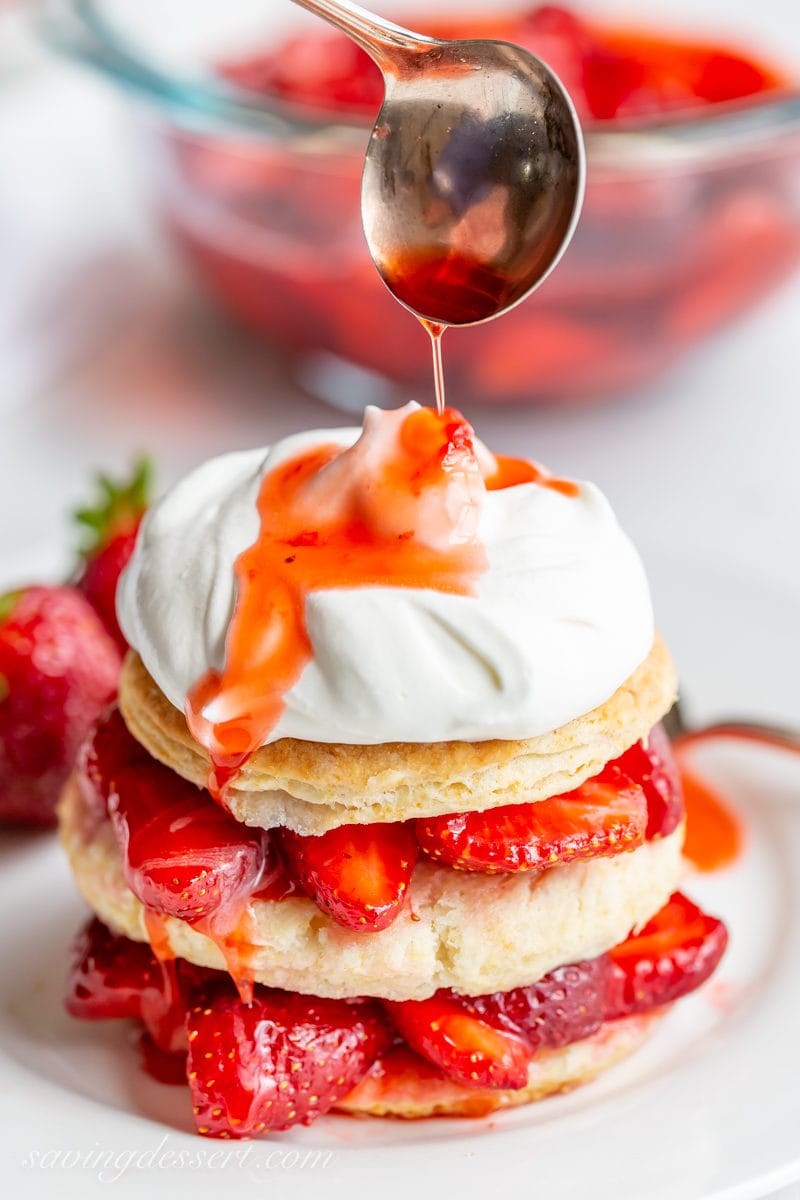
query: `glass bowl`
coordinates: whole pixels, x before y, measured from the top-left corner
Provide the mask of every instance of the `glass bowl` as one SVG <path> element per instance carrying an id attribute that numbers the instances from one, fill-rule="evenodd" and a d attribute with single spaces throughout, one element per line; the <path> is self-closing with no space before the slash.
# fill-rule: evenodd
<path id="1" fill-rule="evenodd" d="M 106 74 L 133 97 L 145 143 L 143 157 L 164 222 L 200 277 L 228 309 L 295 357 L 300 382 L 341 407 L 358 411 L 368 399 L 392 403 L 396 394 L 430 395 L 431 375 L 426 334 L 386 291 L 369 257 L 360 225 L 360 173 L 369 127 L 354 117 L 302 114 L 223 80 L 212 66 L 275 45 L 290 32 L 320 27 L 286 0 L 137 0 L 52 0 L 40 9 L 48 40 Z M 742 314 L 792 272 L 800 257 L 800 100 L 779 92 L 659 118 L 586 127 L 588 182 L 584 211 L 575 237 L 557 270 L 535 295 L 505 317 L 480 327 L 449 331 L 445 343 L 448 394 L 454 402 L 547 403 L 587 401 L 635 389 Z M 726 6 L 711 2 L 702 32 L 725 44 L 754 46 L 755 27 L 736 29 Z M 697 26 L 696 4 L 673 2 L 647 4 L 648 19 L 677 34 Z M 428 3 L 427 13 L 487 11 L 488 0 L 454 3 Z M 401 19 L 424 10 L 419 0 L 388 0 L 377 7 Z M 757 13 L 769 33 L 771 0 L 764 0 Z M 616 19 L 614 0 L 591 6 Z M 778 41 L 780 7 L 773 2 L 774 41 Z M 800 62 L 800 46 L 789 46 L 787 58 Z"/>

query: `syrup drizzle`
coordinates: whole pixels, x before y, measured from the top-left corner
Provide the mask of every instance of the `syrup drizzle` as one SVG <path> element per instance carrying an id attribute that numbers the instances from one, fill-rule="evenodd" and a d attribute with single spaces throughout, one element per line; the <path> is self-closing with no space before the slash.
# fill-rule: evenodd
<path id="1" fill-rule="evenodd" d="M 500 271 L 488 260 L 501 248 L 506 233 L 485 229 L 483 251 L 485 258 L 480 260 L 474 253 L 464 253 L 435 246 L 408 251 L 395 261 L 383 262 L 381 270 L 395 296 L 415 314 L 434 313 L 444 326 L 465 326 L 491 318 L 519 298 L 521 282 L 516 276 Z M 474 244 L 481 239 L 481 231 L 474 227 L 462 233 Z M 426 327 L 432 318 L 421 318 Z M 496 198 L 489 201 L 491 207 L 496 207 Z"/>
<path id="2" fill-rule="evenodd" d="M 686 811 L 686 835 L 683 851 L 685 857 L 701 872 L 712 872 L 733 864 L 740 858 L 744 842 L 744 829 L 741 821 L 722 796 L 683 762 L 679 767 Z"/>
<path id="3" fill-rule="evenodd" d="M 253 958 L 257 945 L 251 900 L 255 898 L 268 898 L 260 883 L 258 889 L 249 897 L 235 897 L 232 902 L 211 915 L 189 922 L 194 928 L 214 942 L 224 959 L 227 971 L 234 983 L 243 1003 L 249 1003 L 253 994 Z M 145 904 L 144 919 L 148 941 L 164 972 L 164 987 L 175 990 L 175 953 L 171 947 L 166 915 Z M 295 888 L 291 883 L 279 884 L 278 877 L 283 868 L 273 868 L 269 879 L 275 896 L 285 897 Z M 203 802 L 201 797 L 198 801 L 198 809 Z"/>
<path id="4" fill-rule="evenodd" d="M 441 317 L 440 323 L 422 316 L 417 317 L 430 336 L 432 347 L 434 381 L 437 413 L 442 416 L 445 406 L 445 389 L 442 356 L 442 340 L 445 330 L 451 325 L 463 325 L 486 320 L 513 301 L 518 283 L 487 264 L 467 255 L 433 250 L 411 252 L 388 270 L 392 292 L 416 314 L 422 311 L 436 311 Z"/>
<path id="5" fill-rule="evenodd" d="M 236 905 L 230 912 L 209 916 L 193 923 L 193 927 L 213 941 L 224 959 L 227 972 L 231 978 L 243 1003 L 247 1004 L 252 1002 L 255 976 L 254 959 L 259 947 L 252 904 L 248 901 Z"/>
<path id="6" fill-rule="evenodd" d="M 496 471 L 484 477 L 484 481 L 487 491 L 501 490 L 527 483 L 534 483 L 573 498 L 578 496 L 580 492 L 579 485 L 573 481 L 553 476 L 543 468 L 527 460 L 509 456 L 495 455 Z"/>
<path id="7" fill-rule="evenodd" d="M 683 854 L 700 871 L 709 872 L 733 865 L 742 854 L 746 841 L 746 828 L 741 818 L 726 799 L 687 764 L 684 748 L 723 737 L 747 743 L 754 743 L 798 754 L 800 750 L 784 738 L 754 731 L 745 730 L 735 725 L 728 727 L 721 725 L 710 731 L 685 732 L 673 742 L 683 784 L 687 816 L 687 831 Z"/>
<path id="8" fill-rule="evenodd" d="M 171 947 L 168 931 L 166 925 L 166 916 L 149 907 L 144 907 L 144 919 L 148 942 L 160 963 L 167 964 L 175 960 L 175 954 Z"/>
<path id="9" fill-rule="evenodd" d="M 210 916 L 190 922 L 191 926 L 214 942 L 224 959 L 227 971 L 234 983 L 243 1003 L 250 1003 L 253 993 L 253 957 L 259 946 L 255 931 L 255 922 L 251 903 L 252 899 L 283 899 L 298 889 L 291 880 L 280 885 L 276 880 L 253 892 L 252 896 Z M 165 915 L 145 905 L 144 918 L 148 941 L 164 972 L 165 987 L 175 987 L 174 974 L 176 956 L 170 944 Z"/>
<path id="10" fill-rule="evenodd" d="M 240 555 L 234 567 L 239 597 L 227 636 L 225 667 L 207 672 L 192 688 L 187 699 L 187 719 L 193 735 L 208 750 L 213 764 L 207 787 L 223 803 L 225 790 L 248 757 L 263 744 L 284 710 L 286 696 L 313 654 L 305 620 L 305 596 L 313 590 L 369 585 L 425 588 L 469 596 L 486 565 L 485 553 L 475 531 L 483 485 L 469 425 L 455 410 L 418 409 L 405 416 L 389 453 L 367 461 L 368 479 L 356 455 L 368 453 L 366 442 L 345 451 L 338 445 L 321 445 L 279 464 L 264 477 L 258 501 L 261 528 L 257 541 Z"/>
<path id="11" fill-rule="evenodd" d="M 466 477 L 481 478 L 470 427 L 455 410 L 446 409 L 442 341 L 447 324 L 419 318 L 431 338 L 436 411 L 416 410 L 404 419 L 397 445 L 383 460 L 378 478 L 363 478 L 361 496 L 344 471 L 332 488 L 318 487 L 345 452 L 339 446 L 323 445 L 274 468 L 263 480 L 258 501 L 260 532 L 256 543 L 240 555 L 235 565 L 238 599 L 226 642 L 226 662 L 222 671 L 210 670 L 195 683 L 187 696 L 186 717 L 194 739 L 206 747 L 212 762 L 207 785 L 213 796 L 224 803 L 225 791 L 252 753 L 263 744 L 285 710 L 285 697 L 313 655 L 305 620 L 305 596 L 313 590 L 369 585 L 406 586 L 470 595 L 487 561 L 476 535 L 477 494 Z M 509 284 L 472 259 L 439 256 L 434 273 L 427 258 L 418 256 L 399 273 L 407 287 L 426 286 L 435 305 L 449 303 L 452 322 L 460 324 L 480 320 L 497 310 L 498 293 Z M 483 484 L 488 491 L 533 482 L 573 497 L 580 491 L 573 481 L 555 478 L 533 463 L 500 456 Z M 448 538 L 442 539 L 441 520 L 430 538 L 428 507 L 409 512 L 409 502 L 449 489 L 455 480 L 456 492 L 440 509 L 448 514 Z M 408 528 L 387 530 L 382 515 L 368 498 L 366 519 L 364 499 L 370 489 L 379 496 L 385 513 L 392 507 L 409 513 Z M 370 464 L 359 463 L 357 452 L 367 430 L 348 454 L 364 475 L 374 473 Z M 464 527 L 472 525 L 473 536 L 463 537 Z"/>
<path id="12" fill-rule="evenodd" d="M 445 410 L 445 389 L 442 350 L 442 340 L 446 326 L 432 322 L 421 318 L 421 323 L 431 338 L 435 394 L 437 414 L 441 417 Z"/>

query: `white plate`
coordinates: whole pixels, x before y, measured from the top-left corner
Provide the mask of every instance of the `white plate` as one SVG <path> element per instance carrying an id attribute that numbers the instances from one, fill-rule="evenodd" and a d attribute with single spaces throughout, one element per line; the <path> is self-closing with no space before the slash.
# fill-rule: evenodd
<path id="1" fill-rule="evenodd" d="M 746 853 L 730 871 L 687 880 L 687 892 L 728 921 L 732 943 L 717 977 L 701 992 L 677 1006 L 642 1050 L 596 1082 L 567 1096 L 484 1120 L 401 1123 L 327 1118 L 312 1127 L 251 1144 L 213 1143 L 193 1137 L 187 1092 L 154 1084 L 140 1073 L 126 1027 L 70 1021 L 60 1006 L 66 945 L 84 916 L 57 845 L 47 837 L 7 837 L 0 845 L 0 909 L 6 916 L 0 937 L 0 1059 L 2 1063 L 0 1142 L 9 1195 L 85 1197 L 113 1185 L 114 1195 L 172 1196 L 179 1187 L 205 1200 L 238 1183 L 306 1199 L 323 1190 L 329 1200 L 373 1192 L 384 1200 L 402 1200 L 411 1194 L 485 1197 L 493 1188 L 508 1196 L 607 1200 L 682 1200 L 763 1196 L 800 1177 L 799 1044 L 796 1009 L 800 992 L 800 759 L 777 752 L 720 742 L 696 752 L 705 772 L 733 798 L 749 829 Z M 751 688 L 760 708 L 789 714 L 796 673 L 785 682 L 785 646 L 793 644 L 796 603 L 709 567 L 662 558 L 655 579 L 663 625 L 677 649 L 689 695 L 699 710 L 715 705 L 741 709 Z M 715 640 L 747 627 L 746 613 L 761 613 L 758 637 L 721 662 Z M 672 580 L 693 580 L 694 601 L 690 606 Z"/>

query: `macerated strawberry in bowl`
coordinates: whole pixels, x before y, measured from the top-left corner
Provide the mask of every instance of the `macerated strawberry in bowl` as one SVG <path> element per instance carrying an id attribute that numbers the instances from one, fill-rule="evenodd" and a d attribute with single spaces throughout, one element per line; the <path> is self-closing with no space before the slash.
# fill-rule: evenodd
<path id="1" fill-rule="evenodd" d="M 795 270 L 800 254 L 799 125 L 781 103 L 798 84 L 798 60 L 780 3 L 726 5 L 724 19 L 698 23 L 666 0 L 653 0 L 640 12 L 630 4 L 622 26 L 618 4 L 538 4 L 528 0 L 466 6 L 458 0 L 386 0 L 380 13 L 432 36 L 499 38 L 527 48 L 551 66 L 572 95 L 587 135 L 587 191 L 582 219 L 559 269 L 540 292 L 501 321 L 447 336 L 449 382 L 462 407 L 490 402 L 516 405 L 582 403 L 634 393 L 752 308 Z M 292 357 L 302 384 L 348 413 L 361 407 L 373 371 L 402 397 L 426 395 L 429 381 L 424 333 L 394 303 L 376 273 L 363 240 L 359 214 L 361 163 L 382 93 L 378 71 L 348 39 L 285 8 L 254 31 L 251 5 L 240 0 L 226 4 L 222 39 L 213 0 L 195 0 L 185 36 L 166 54 L 158 0 L 140 0 L 135 9 L 116 0 L 61 0 L 73 21 L 58 23 L 57 43 L 73 32 L 75 55 L 149 103 L 146 123 L 137 119 L 142 162 L 168 229 L 197 276 L 226 309 Z"/>
<path id="2" fill-rule="evenodd" d="M 61 834 L 75 878 L 95 917 L 76 945 L 67 996 L 68 1011 L 85 1019 L 124 1017 L 140 1022 L 143 1066 L 161 1081 L 188 1083 L 198 1132 L 209 1137 L 248 1138 L 308 1123 L 329 1112 L 400 1116 L 471 1115 L 532 1101 L 587 1081 L 636 1048 L 671 1004 L 701 986 L 718 965 L 728 940 L 724 925 L 678 892 L 685 818 L 680 778 L 661 720 L 674 702 L 676 676 L 656 628 L 639 558 L 596 487 L 552 475 L 537 463 L 494 456 L 455 409 L 436 413 L 412 404 L 390 412 L 368 409 L 363 429 L 312 431 L 271 448 L 228 455 L 198 469 L 146 514 L 118 590 L 119 625 L 128 644 L 116 707 L 95 722 L 61 804 Z"/>

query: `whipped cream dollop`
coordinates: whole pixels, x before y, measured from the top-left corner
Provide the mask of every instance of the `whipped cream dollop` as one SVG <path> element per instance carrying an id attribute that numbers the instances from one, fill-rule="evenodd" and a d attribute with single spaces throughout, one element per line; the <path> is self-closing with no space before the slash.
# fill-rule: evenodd
<path id="1" fill-rule="evenodd" d="M 603 703 L 648 654 L 654 634 L 651 600 L 642 564 L 601 492 L 590 483 L 580 483 L 571 494 L 533 481 L 484 492 L 473 510 L 487 563 L 470 595 L 413 587 L 363 585 L 308 592 L 304 618 L 313 653 L 296 684 L 286 693 L 283 713 L 266 740 L 284 737 L 355 744 L 527 738 L 555 728 Z M 258 499 L 264 477 L 281 463 L 319 445 L 354 446 L 363 431 L 357 428 L 306 432 L 285 439 L 270 448 L 231 453 L 205 463 L 172 489 L 144 518 L 133 557 L 120 582 L 117 605 L 122 630 L 169 701 L 183 711 L 192 686 L 209 671 L 224 667 L 227 635 L 236 604 L 235 560 L 259 538 Z M 477 458 L 491 470 L 492 455 L 477 442 Z"/>

